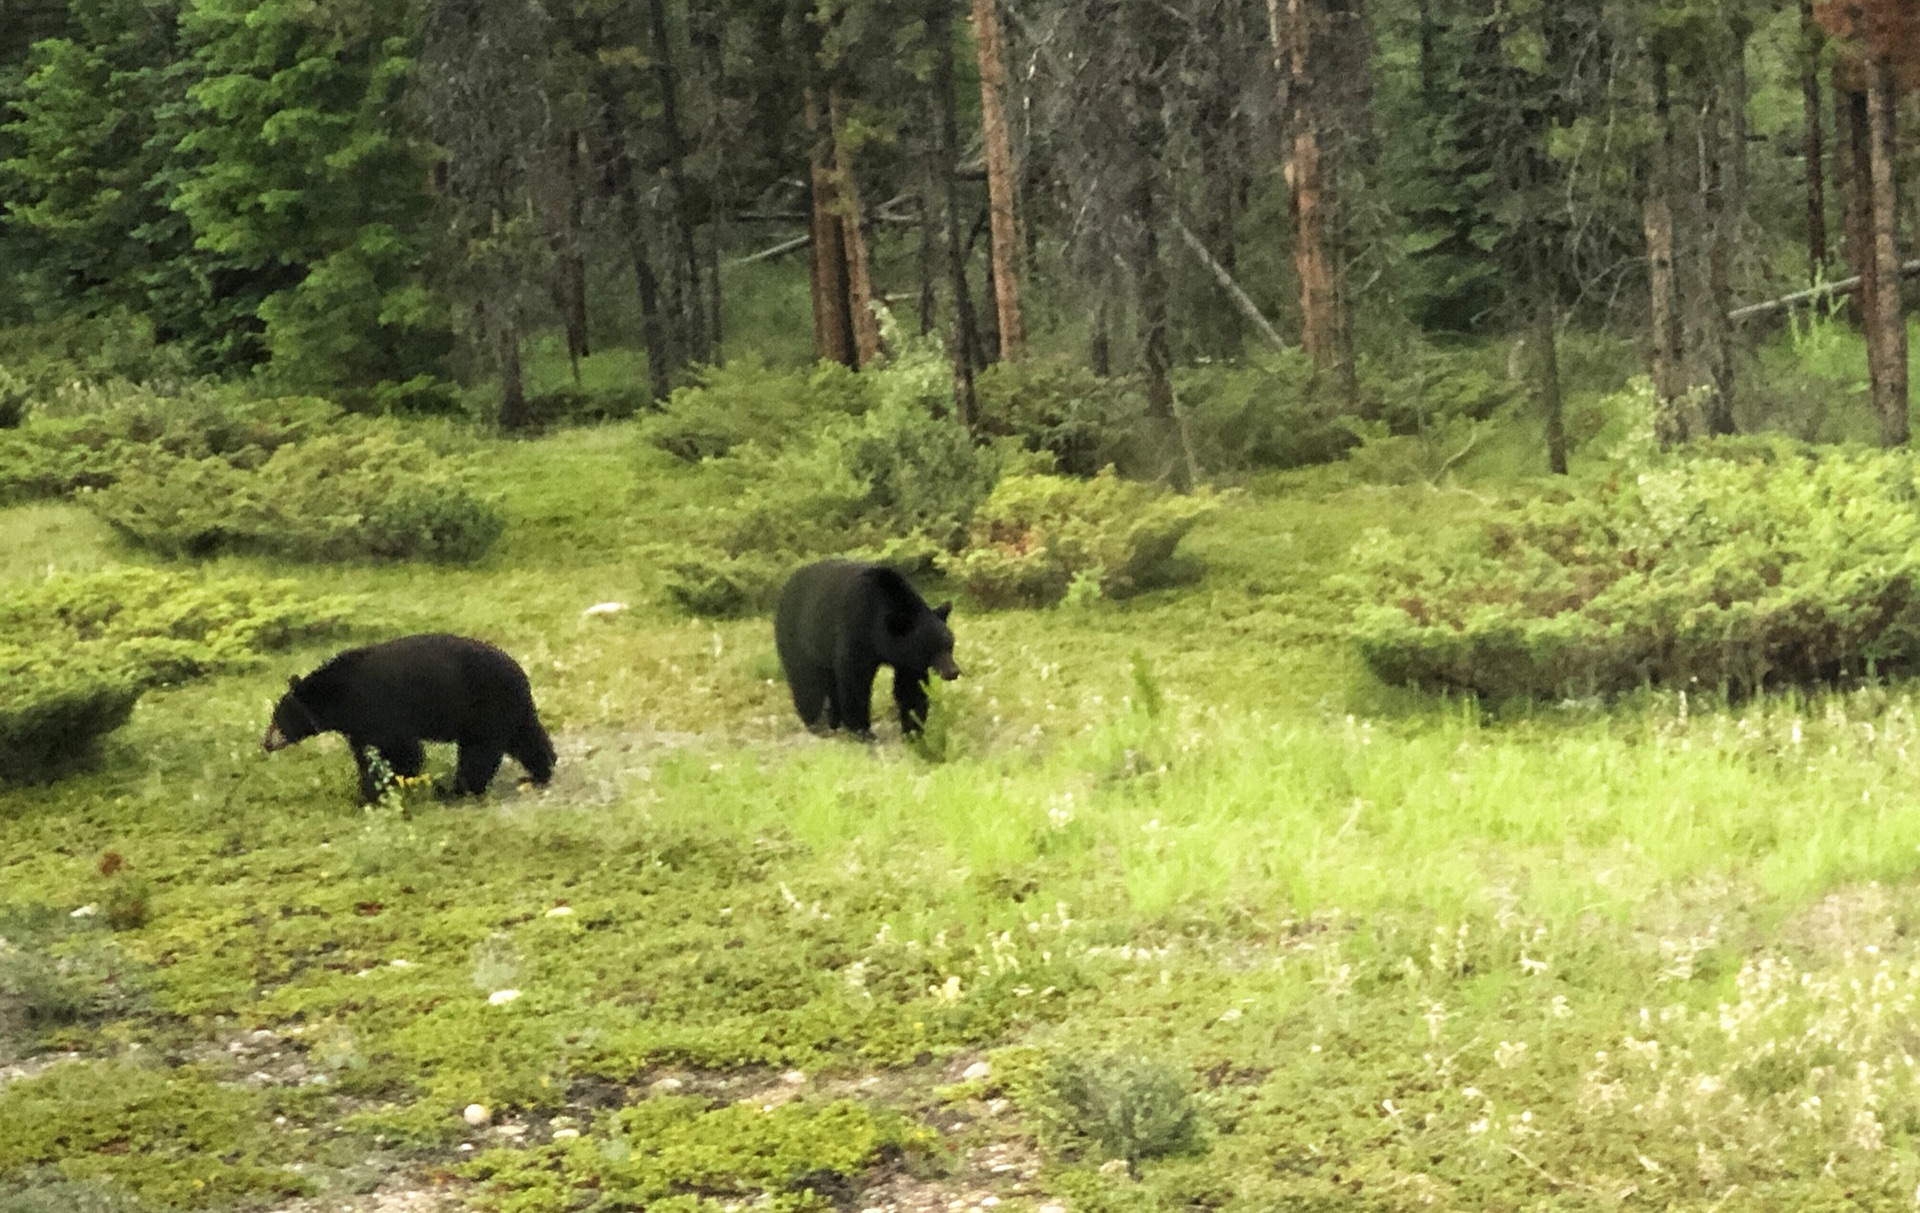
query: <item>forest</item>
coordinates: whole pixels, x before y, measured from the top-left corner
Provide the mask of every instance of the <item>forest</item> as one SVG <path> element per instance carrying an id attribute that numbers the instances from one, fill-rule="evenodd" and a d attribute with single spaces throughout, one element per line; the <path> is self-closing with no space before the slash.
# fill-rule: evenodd
<path id="1" fill-rule="evenodd" d="M 1920 4 L 1893 0 L 405 0 L 0 0 L 0 1213 L 617 1213 L 1143 1213 L 1147 1210 L 1906 1210 L 1920 1200 L 1920 477 L 1909 421 L 1920 283 Z M 427 632 L 476 639 L 517 722 L 497 777 L 462 744 L 350 744 L 320 692 L 367 647 Z M 796 665 L 793 612 L 887 648 L 868 733 Z M 846 558 L 887 607 L 794 605 L 795 570 Z M 438 668 L 412 667 L 378 702 L 449 702 Z"/>

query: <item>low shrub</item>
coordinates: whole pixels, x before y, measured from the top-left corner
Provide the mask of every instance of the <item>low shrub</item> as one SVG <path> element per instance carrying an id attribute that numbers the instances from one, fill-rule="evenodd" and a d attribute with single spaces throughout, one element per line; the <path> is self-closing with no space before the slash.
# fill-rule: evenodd
<path id="1" fill-rule="evenodd" d="M 451 563 L 478 560 L 499 536 L 505 524 L 496 509 L 469 490 L 460 469 L 424 444 L 378 428 L 318 436 L 277 449 L 253 471 L 222 458 L 193 459 L 149 449 L 135 457 L 116 483 L 89 497 L 89 505 L 128 540 L 165 555 L 200 557 L 222 552 L 270 554 L 301 561 L 416 558 Z"/>
<path id="2" fill-rule="evenodd" d="M 1182 1075 L 1168 1064 L 1151 1058 L 1118 1056 L 1067 1056 L 1054 1059 L 1047 1075 L 1046 1094 L 1038 1110 L 1044 1136 L 1051 1150 L 1091 1155 L 1093 1161 L 1122 1160 L 1133 1174 L 1144 1159 L 1198 1153 L 1204 1144 L 1199 1110 Z"/>
<path id="3" fill-rule="evenodd" d="M 1645 685 L 1716 688 L 1736 695 L 1779 684 L 1806 685 L 1870 673 L 1920 669 L 1920 481 L 1910 455 L 1851 449 L 1818 451 L 1783 440 L 1746 439 L 1712 446 L 1697 456 L 1649 464 L 1603 481 L 1504 506 L 1461 542 L 1437 548 L 1430 536 L 1398 538 L 1374 531 L 1355 551 L 1356 575 L 1341 580 L 1359 599 L 1351 635 L 1369 666 L 1387 682 L 1500 696 L 1619 692 Z"/>
<path id="4" fill-rule="evenodd" d="M 1052 455 L 1056 470 L 1065 475 L 1091 477 L 1110 464 L 1131 462 L 1134 439 L 1147 412 L 1146 398 L 1132 379 L 1099 377 L 1085 367 L 1063 361 L 1033 360 L 997 363 L 985 369 L 976 381 L 977 426 L 982 433 L 1015 440 L 1027 451 Z"/>
<path id="5" fill-rule="evenodd" d="M 807 436 L 828 420 L 862 415 L 873 403 L 874 376 L 857 374 L 839 363 L 822 362 L 801 372 L 773 371 L 753 358 L 735 361 L 722 368 L 700 367 L 692 384 L 674 391 L 660 415 L 648 419 L 644 433 L 650 443 L 690 463 L 722 456 L 751 441 L 770 451 Z"/>
<path id="6" fill-rule="evenodd" d="M 566 386 L 528 396 L 527 403 L 530 427 L 537 429 L 550 429 L 570 425 L 589 425 L 629 419 L 650 409 L 653 403 L 650 390 L 642 383 L 608 387 L 586 388 Z"/>
<path id="7" fill-rule="evenodd" d="M 144 569 L 120 569 L 84 577 L 58 578 L 0 599 L 0 719 L 0 782 L 35 782 L 53 778 L 89 760 L 100 738 L 125 723 L 141 693 L 149 687 L 257 665 L 263 654 L 307 639 L 342 632 L 357 615 L 356 604 L 345 598 L 316 599 L 302 594 L 295 583 L 224 579 L 205 581 Z"/>
<path id="8" fill-rule="evenodd" d="M 1001 481 L 975 515 L 966 548 L 940 563 L 973 597 L 987 607 L 1040 606 L 1062 601 L 1077 576 L 1095 580 L 1104 596 L 1117 598 L 1178 579 L 1181 571 L 1173 560 L 1178 543 L 1195 525 L 1217 507 L 1217 497 L 1205 491 L 1183 497 L 1149 485 L 1122 480 L 1109 468 L 1088 482 L 1052 475 L 1012 475 Z"/>
<path id="9" fill-rule="evenodd" d="M 66 400 L 62 406 L 79 412 L 36 415 L 17 428 L 0 432 L 0 505 L 71 495 L 81 490 L 107 488 L 144 454 L 155 453 L 179 459 L 216 460 L 242 470 L 260 467 L 277 449 L 323 432 L 340 419 L 340 411 L 327 401 L 309 397 L 287 397 L 253 401 L 220 400 L 207 395 L 163 396 L 124 385 L 103 389 L 82 385 L 67 394 L 88 397 L 85 401 Z"/>
<path id="10" fill-rule="evenodd" d="M 1268 355 L 1242 365 L 1205 365 L 1185 370 L 1175 375 L 1175 388 L 1187 421 L 1196 460 L 1209 473 L 1230 473 L 1309 466 L 1339 459 L 1357 440 L 1340 422 L 1345 409 L 1330 380 L 1318 373 L 1304 354 Z"/>

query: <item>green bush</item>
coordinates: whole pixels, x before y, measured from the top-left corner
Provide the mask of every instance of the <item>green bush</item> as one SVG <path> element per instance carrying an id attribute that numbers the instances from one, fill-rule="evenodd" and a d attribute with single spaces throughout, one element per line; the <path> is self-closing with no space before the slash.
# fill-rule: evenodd
<path id="1" fill-rule="evenodd" d="M 18 428 L 0 432 L 0 505 L 71 495 L 81 490 L 108 488 L 141 456 L 154 453 L 180 459 L 215 460 L 243 469 L 257 468 L 281 447 L 317 435 L 338 422 L 341 412 L 327 401 L 309 397 L 287 397 L 253 401 L 222 400 L 208 395 L 162 396 L 129 385 L 81 386 L 69 390 L 51 415 L 36 415 Z"/>
<path id="2" fill-rule="evenodd" d="M 548 429 L 571 425 L 588 425 L 628 419 L 650 409 L 653 403 L 650 390 L 643 384 L 626 384 L 611 387 L 585 388 L 567 386 L 529 396 L 527 400 L 530 425 L 537 429 Z"/>
<path id="3" fill-rule="evenodd" d="M 1025 450 L 1050 454 L 1059 473 L 1089 478 L 1110 464 L 1129 463 L 1134 454 L 1133 443 L 1147 412 L 1147 402 L 1133 379 L 1100 377 L 1080 365 L 1060 361 L 1032 360 L 997 363 L 985 369 L 976 381 L 977 426 L 982 433 L 1017 440 Z"/>
<path id="4" fill-rule="evenodd" d="M 1736 695 L 1779 684 L 1809 685 L 1867 673 L 1920 669 L 1920 481 L 1910 455 L 1850 449 L 1817 451 L 1780 440 L 1747 439 L 1711 446 L 1702 454 L 1504 507 L 1462 542 L 1437 549 L 1431 536 L 1396 538 L 1374 531 L 1355 552 L 1356 575 L 1343 581 L 1360 599 L 1351 634 L 1366 662 L 1388 682 L 1501 696 L 1618 692 L 1645 685 L 1720 688 Z"/>
<path id="5" fill-rule="evenodd" d="M 1179 541 L 1218 504 L 1208 491 L 1184 497 L 1147 485 L 1121 479 L 1109 468 L 1088 482 L 1052 475 L 1014 475 L 1002 480 L 975 515 L 966 548 L 940 563 L 976 600 L 989 607 L 1048 605 L 1063 600 L 1076 577 L 1094 579 L 1104 595 L 1116 598 L 1174 580 L 1180 571 L 1172 560 Z"/>
<path id="6" fill-rule="evenodd" d="M 656 1097 L 617 1111 L 596 1124 L 591 1134 L 524 1149 L 495 1149 L 483 1153 L 463 1170 L 481 1185 L 475 1207 L 496 1210 L 559 1210 L 577 1207 L 580 1192 L 591 1190 L 599 1207 L 696 1210 L 738 1204 L 785 1213 L 831 1210 L 832 1196 L 889 1154 L 931 1145 L 931 1134 L 899 1117 L 845 1099 L 820 1106 L 792 1103 L 765 1109 L 747 1102 L 714 1108 L 696 1098 Z"/>
<path id="7" fill-rule="evenodd" d="M 1334 394 L 1333 385 L 1302 354 L 1267 355 L 1244 365 L 1207 365 L 1184 370 L 1175 375 L 1175 389 L 1187 416 L 1189 434 L 1199 466 L 1214 474 L 1308 466 L 1336 460 L 1357 441 L 1340 422 L 1344 405 Z"/>
<path id="8" fill-rule="evenodd" d="M 722 456 L 749 442 L 774 451 L 794 440 L 806 437 L 827 420 L 862 415 L 872 405 L 873 375 L 857 375 L 839 363 L 822 362 L 801 372 L 772 371 L 756 359 L 746 358 L 720 368 L 700 367 L 693 383 L 674 392 L 660 414 L 647 420 L 644 433 L 650 443 L 690 463 Z"/>
<path id="9" fill-rule="evenodd" d="M 264 652 L 282 649 L 298 641 L 343 631 L 356 612 L 355 604 L 344 598 L 313 599 L 302 594 L 295 583 L 227 579 L 204 581 L 143 569 L 121 569 L 85 577 L 55 579 L 0 599 L 0 707 L 0 782 L 33 782 L 56 777 L 90 758 L 100 737 L 125 724 L 139 695 L 148 687 L 253 666 Z"/>
<path id="10" fill-rule="evenodd" d="M 1168 1064 L 1142 1056 L 1057 1057 L 1049 1068 L 1039 1118 L 1049 1148 L 1093 1154 L 1095 1161 L 1120 1159 L 1136 1174 L 1139 1162 L 1152 1158 L 1197 1153 L 1203 1145 L 1201 1118 L 1185 1079 Z"/>
<path id="11" fill-rule="evenodd" d="M 419 558 L 440 562 L 467 562 L 482 556 L 505 526 L 498 512 L 468 489 L 460 470 L 423 443 L 403 439 L 388 430 L 372 428 L 320 436 L 277 449 L 253 471 L 222 458 L 191 459 L 148 448 L 133 460 L 117 482 L 89 498 L 92 508 L 127 539 L 165 555 L 200 557 L 222 552 L 269 554 L 300 561 Z"/>

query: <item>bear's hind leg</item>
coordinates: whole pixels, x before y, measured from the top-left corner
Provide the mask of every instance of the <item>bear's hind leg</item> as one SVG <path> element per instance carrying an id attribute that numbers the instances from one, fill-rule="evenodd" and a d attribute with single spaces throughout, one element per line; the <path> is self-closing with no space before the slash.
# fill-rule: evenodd
<path id="1" fill-rule="evenodd" d="M 525 768 L 535 785 L 545 785 L 550 781 L 557 755 L 549 737 L 535 715 L 530 712 L 517 735 L 508 747 L 508 753 Z"/>
<path id="2" fill-rule="evenodd" d="M 871 740 L 871 707 L 872 685 L 878 666 L 871 663 L 862 663 L 856 667 L 844 671 L 837 680 L 840 723 L 862 740 Z"/>
<path id="3" fill-rule="evenodd" d="M 459 748 L 457 759 L 455 780 L 452 791 L 454 795 L 484 795 L 501 762 L 504 753 L 498 749 L 486 749 L 462 743 Z"/>

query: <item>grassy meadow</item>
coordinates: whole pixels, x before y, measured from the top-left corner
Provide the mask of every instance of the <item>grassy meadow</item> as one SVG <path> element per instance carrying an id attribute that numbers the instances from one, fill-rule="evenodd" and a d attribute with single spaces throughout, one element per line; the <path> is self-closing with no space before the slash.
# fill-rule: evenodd
<path id="1" fill-rule="evenodd" d="M 1367 527 L 1434 536 L 1472 521 L 1517 458 L 1494 440 L 1445 488 L 1376 484 L 1347 464 L 1249 479 L 1184 544 L 1206 569 L 1198 583 L 1114 603 L 953 615 L 963 679 L 942 690 L 924 743 L 814 738 L 792 717 L 766 617 L 711 623 L 675 610 L 648 555 L 720 490 L 622 424 L 478 445 L 476 458 L 508 521 L 503 539 L 474 566 L 315 566 L 227 556 L 211 567 L 360 599 L 362 640 L 432 628 L 482 636 L 522 660 L 561 757 L 550 787 L 516 787 L 511 760 L 484 802 L 446 803 L 417 788 L 362 809 L 344 743 L 332 735 L 268 757 L 258 744 L 277 693 L 341 644 L 276 655 L 266 668 L 149 692 L 91 770 L 49 785 L 0 789 L 0 1211 L 199 1209 L 786 1210 L 1747 1209 L 1910 1208 L 1920 1196 L 1920 981 L 1916 698 L 1905 685 L 1721 703 L 1673 692 L 1494 711 L 1379 685 L 1350 650 L 1337 574 Z M 45 503 L 0 510 L 0 589 L 143 561 L 80 506 Z M 429 773 L 447 776 L 452 748 L 432 748 Z"/>

